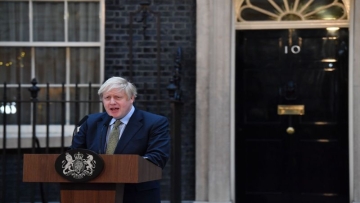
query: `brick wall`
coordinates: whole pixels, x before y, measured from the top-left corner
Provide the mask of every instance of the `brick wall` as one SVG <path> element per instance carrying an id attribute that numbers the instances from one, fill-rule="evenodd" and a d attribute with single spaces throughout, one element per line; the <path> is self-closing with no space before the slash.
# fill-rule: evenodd
<path id="1" fill-rule="evenodd" d="M 147 89 L 140 92 L 137 100 L 154 100 L 158 99 L 163 100 L 168 98 L 168 93 L 166 87 L 174 72 L 174 62 L 177 49 L 181 46 L 183 55 L 181 62 L 182 66 L 181 77 L 181 83 L 183 107 L 181 135 L 182 137 L 181 147 L 182 153 L 182 200 L 193 200 L 195 197 L 195 80 L 196 76 L 195 61 L 196 32 L 195 34 L 196 10 L 196 0 L 151 0 L 149 9 L 159 14 L 160 34 L 157 30 L 157 24 L 155 15 L 150 15 L 147 17 L 145 35 L 144 37 L 143 22 L 137 22 L 141 19 L 141 15 L 135 15 L 132 25 L 133 35 L 131 48 L 130 46 L 130 13 L 135 12 L 140 8 L 140 4 L 144 0 L 106 0 L 105 58 L 105 74 L 106 78 L 113 76 L 122 76 L 128 78 L 140 89 Z M 170 197 L 170 173 L 171 159 L 164 170 L 164 176 L 161 183 L 162 187 L 162 199 L 167 201 Z M 133 51 L 132 67 L 130 64 L 130 47 Z M 159 52 L 160 58 L 160 71 L 158 70 L 157 57 Z M 148 106 L 146 110 L 155 111 L 155 107 Z M 157 89 L 160 88 L 160 96 L 157 96 Z M 162 107 L 168 108 L 168 104 L 164 103 Z M 160 43 L 160 51 L 157 45 L 158 41 Z M 158 33 L 161 39 L 158 40 Z"/>

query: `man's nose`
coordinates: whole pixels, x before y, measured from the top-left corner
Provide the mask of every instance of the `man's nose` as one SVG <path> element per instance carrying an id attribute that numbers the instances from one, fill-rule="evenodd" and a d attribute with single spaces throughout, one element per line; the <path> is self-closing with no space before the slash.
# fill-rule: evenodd
<path id="1" fill-rule="evenodd" d="M 114 98 L 110 98 L 110 103 L 116 103 Z"/>

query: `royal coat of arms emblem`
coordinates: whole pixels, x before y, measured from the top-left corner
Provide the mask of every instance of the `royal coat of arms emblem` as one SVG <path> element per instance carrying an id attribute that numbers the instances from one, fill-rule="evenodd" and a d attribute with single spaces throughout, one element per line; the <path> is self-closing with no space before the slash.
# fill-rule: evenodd
<path id="1" fill-rule="evenodd" d="M 71 181 L 80 182 L 87 181 L 97 176 L 101 171 L 103 167 L 103 161 L 99 155 L 89 150 L 81 149 L 77 149 L 75 150 L 70 150 L 59 156 L 56 161 L 55 166 L 58 173 L 65 178 Z"/>

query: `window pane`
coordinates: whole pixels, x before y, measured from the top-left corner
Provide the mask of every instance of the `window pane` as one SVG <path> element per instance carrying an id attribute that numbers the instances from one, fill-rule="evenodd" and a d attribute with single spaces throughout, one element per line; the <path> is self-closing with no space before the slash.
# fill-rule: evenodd
<path id="1" fill-rule="evenodd" d="M 69 20 L 68 24 L 69 28 L 69 41 L 99 41 L 99 28 L 100 24 L 99 17 L 99 2 L 83 2 L 75 3 L 69 2 L 68 6 L 69 14 Z"/>
<path id="2" fill-rule="evenodd" d="M 25 83 L 29 84 L 31 81 L 31 63 L 30 48 L 6 47 L 0 47 L 0 82 L 3 83 L 5 82 L 9 84 Z"/>
<path id="3" fill-rule="evenodd" d="M 40 47 L 42 48 L 36 48 L 35 51 L 35 77 L 39 83 L 45 84 L 46 83 L 52 83 L 61 84 L 66 82 L 66 70 L 65 66 L 66 62 L 65 48 L 44 48 Z"/>
<path id="4" fill-rule="evenodd" d="M 46 124 L 47 120 L 48 117 L 49 119 L 49 123 L 52 124 L 61 124 L 64 119 L 65 121 L 65 112 L 66 104 L 61 102 L 64 96 L 65 88 L 63 92 L 62 87 L 56 88 L 49 88 L 49 92 L 47 94 L 47 88 L 45 87 L 40 90 L 38 95 L 39 101 L 37 104 L 37 119 L 36 123 L 39 124 Z M 49 105 L 47 105 L 46 99 L 48 94 L 49 101 L 50 99 Z"/>
<path id="5" fill-rule="evenodd" d="M 64 2 L 56 2 L 52 3 L 48 2 L 33 2 L 33 9 L 34 21 L 33 25 L 34 41 L 64 41 Z"/>
<path id="6" fill-rule="evenodd" d="M 19 91 L 19 88 L 11 88 L 7 87 L 6 91 L 6 95 L 4 95 L 5 90 L 2 86 L 0 89 L 0 122 L 1 124 L 5 123 L 5 120 L 7 124 L 18 124 L 18 119 L 20 119 L 20 123 L 23 124 L 30 124 L 30 114 L 31 112 L 29 111 L 30 107 L 30 93 L 27 88 L 21 88 Z M 6 103 L 5 105 L 5 100 L 4 96 L 6 96 Z M 18 104 L 17 100 L 21 100 L 20 104 L 19 102 Z M 4 114 L 7 114 L 6 115 L 5 119 L 4 118 Z M 17 117 L 19 116 L 20 118 Z"/>
<path id="7" fill-rule="evenodd" d="M 100 84 L 99 78 L 100 74 L 100 49 L 98 48 L 71 48 L 70 60 L 71 62 L 70 67 L 71 65 L 70 72 L 70 82 L 73 83 L 90 83 L 88 82 Z"/>
<path id="8" fill-rule="evenodd" d="M 87 88 L 78 88 L 77 92 L 75 88 L 71 88 L 70 93 L 71 93 L 70 98 L 71 101 L 81 101 L 79 102 L 72 102 L 70 108 L 71 116 L 70 114 L 71 119 L 71 123 L 77 123 L 82 118 L 86 115 L 92 113 L 96 113 L 100 112 L 100 103 L 99 97 L 97 93 L 98 89 L 98 87 L 94 87 L 89 89 L 89 87 L 85 87 Z M 78 118 L 75 117 L 77 116 Z"/>
<path id="9" fill-rule="evenodd" d="M 0 2 L 0 41 L 29 41 L 29 10 L 28 2 Z"/>

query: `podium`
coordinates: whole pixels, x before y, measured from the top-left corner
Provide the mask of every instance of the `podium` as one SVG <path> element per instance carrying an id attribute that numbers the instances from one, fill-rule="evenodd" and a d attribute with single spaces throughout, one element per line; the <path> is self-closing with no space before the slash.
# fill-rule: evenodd
<path id="1" fill-rule="evenodd" d="M 162 175 L 162 169 L 138 155 L 123 155 L 119 154 L 111 155 L 107 155 L 103 154 L 99 155 L 104 161 L 104 167 L 101 173 L 93 179 L 87 182 L 72 182 L 64 178 L 58 174 L 55 168 L 55 162 L 59 154 L 24 154 L 23 167 L 23 182 L 27 182 L 60 183 L 60 194 L 62 203 L 113 203 L 122 203 L 123 199 L 124 183 L 138 183 L 161 179 Z"/>

